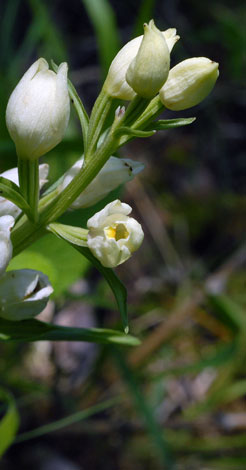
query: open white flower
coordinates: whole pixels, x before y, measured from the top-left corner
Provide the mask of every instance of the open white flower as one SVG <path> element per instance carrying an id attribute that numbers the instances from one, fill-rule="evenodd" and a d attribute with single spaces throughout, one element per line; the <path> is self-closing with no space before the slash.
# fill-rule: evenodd
<path id="1" fill-rule="evenodd" d="M 132 209 L 128 204 L 123 203 L 119 200 L 115 200 L 109 204 L 103 209 L 88 220 L 87 225 L 89 231 L 88 234 L 87 243 L 89 248 L 93 254 L 101 263 L 104 267 L 115 267 L 124 262 L 139 248 L 143 240 L 144 234 L 141 226 L 134 218 L 127 216 L 131 213 Z"/>
<path id="2" fill-rule="evenodd" d="M 27 319 L 38 315 L 45 307 L 53 290 L 52 286 L 49 282 L 48 277 L 41 272 L 24 268 L 23 270 L 15 270 L 6 272 L 0 279 L 0 317 L 11 321 Z"/>
<path id="3" fill-rule="evenodd" d="M 14 226 L 15 220 L 12 216 L 8 215 L 7 215 L 0 217 L 0 277 L 1 277 L 5 270 L 12 256 L 12 245 L 10 237 L 11 233 L 11 228 Z"/>
<path id="4" fill-rule="evenodd" d="M 7 215 L 7 214 L 12 216 L 15 218 L 21 213 L 21 209 L 13 203 L 5 198 L 4 197 L 0 197 L 0 216 Z M 39 167 L 39 181 L 40 189 L 42 188 L 44 184 L 48 181 L 47 178 L 49 170 L 49 165 L 47 164 L 41 164 Z M 17 168 L 13 168 L 6 171 L 1 174 L 0 175 L 1 176 L 13 182 L 17 185 L 19 185 L 18 170 Z"/>
<path id="5" fill-rule="evenodd" d="M 126 80 L 126 74 L 128 69 L 130 65 L 137 55 L 141 44 L 143 39 L 143 35 L 141 35 L 128 42 L 118 53 L 113 60 L 110 66 L 103 88 L 107 94 L 115 98 L 126 100 L 132 100 L 136 95 L 135 91 L 129 86 Z M 172 28 L 162 32 L 170 54 L 173 47 L 180 37 L 176 33 L 176 29 Z"/>
<path id="6" fill-rule="evenodd" d="M 93 205 L 119 186 L 133 179 L 137 174 L 143 170 L 144 166 L 142 163 L 134 161 L 130 159 L 122 159 L 111 156 L 104 166 L 93 180 L 77 199 L 72 203 L 71 208 L 75 209 L 80 208 L 85 208 Z M 66 173 L 59 189 L 64 189 L 81 169 L 84 162 L 84 157 L 76 162 Z"/>
<path id="7" fill-rule="evenodd" d="M 68 68 L 66 63 L 62 63 L 59 67 L 57 73 L 50 70 L 48 64 L 45 59 L 40 58 L 28 69 L 10 96 L 6 112 L 6 122 L 10 135 L 16 146 L 16 150 L 19 157 L 29 159 L 35 159 L 45 154 L 59 143 L 62 139 L 68 123 L 70 111 L 70 104 L 67 83 L 67 72 Z"/>

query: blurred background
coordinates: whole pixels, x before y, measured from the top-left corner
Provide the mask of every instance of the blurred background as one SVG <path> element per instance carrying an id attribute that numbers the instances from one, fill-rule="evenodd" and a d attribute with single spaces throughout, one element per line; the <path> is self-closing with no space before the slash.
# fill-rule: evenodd
<path id="1" fill-rule="evenodd" d="M 70 76 L 88 112 L 96 99 L 110 63 L 120 47 L 133 37 L 142 33 L 142 23 L 154 18 L 158 29 L 176 28 L 181 38 L 172 52 L 172 65 L 189 57 L 204 56 L 220 63 L 220 77 L 211 95 L 199 106 L 180 113 L 165 112 L 163 118 L 197 116 L 196 121 L 189 126 L 162 132 L 146 140 L 137 139 L 120 150 L 120 155 L 144 162 L 145 170 L 139 177 L 91 209 L 69 213 L 61 220 L 74 225 L 85 225 L 87 218 L 117 196 L 133 207 L 133 214 L 143 225 L 145 237 L 142 247 L 127 263 L 117 268 L 117 273 L 128 288 L 130 332 L 141 339 L 141 346 L 129 348 L 102 347 L 91 343 L 72 343 L 0 344 L 0 385 L 14 397 L 20 417 L 19 436 L 1 461 L 1 470 L 85 470 L 160 470 L 164 469 L 197 470 L 221 469 L 242 470 L 246 468 L 246 276 L 245 272 L 246 256 L 245 231 L 246 227 L 245 88 L 245 30 L 246 8 L 244 1 L 218 0 L 197 1 L 129 0 L 0 0 L 0 173 L 16 165 L 16 154 L 5 125 L 5 109 L 9 95 L 27 68 L 39 57 L 69 62 Z M 108 287 L 98 272 L 71 247 L 49 235 L 36 243 L 12 261 L 10 267 L 39 269 L 48 274 L 56 293 L 41 319 L 65 325 L 122 329 L 119 314 Z M 73 111 L 65 140 L 44 158 L 50 165 L 50 182 L 54 181 L 83 154 L 83 146 L 77 117 Z"/>

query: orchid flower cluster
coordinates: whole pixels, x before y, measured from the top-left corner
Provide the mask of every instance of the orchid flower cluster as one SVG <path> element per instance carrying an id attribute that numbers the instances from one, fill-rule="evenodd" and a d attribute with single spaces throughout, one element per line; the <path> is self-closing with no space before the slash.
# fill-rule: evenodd
<path id="1" fill-rule="evenodd" d="M 130 159 L 113 156 L 122 145 L 136 137 L 149 137 L 159 130 L 190 124 L 195 118 L 160 120 L 155 120 L 166 108 L 175 111 L 183 110 L 199 104 L 211 91 L 218 77 L 218 64 L 204 57 L 186 59 L 170 69 L 170 54 L 179 37 L 173 27 L 161 33 L 152 20 L 144 26 L 144 34 L 130 41 L 121 49 L 112 62 L 100 93 L 89 117 L 74 87 L 67 76 L 68 66 L 64 62 L 58 67 L 53 62 L 51 71 L 45 59 L 40 58 L 28 69 L 10 96 L 6 112 L 6 122 L 11 137 L 15 143 L 19 166 L 0 174 L 0 317 L 9 320 L 21 320 L 39 314 L 45 306 L 53 289 L 44 273 L 32 270 L 6 271 L 10 259 L 46 233 L 51 232 L 77 248 L 87 257 L 104 268 L 114 268 L 127 260 L 141 245 L 144 235 L 141 225 L 130 215 L 132 208 L 119 200 L 112 201 L 87 221 L 87 228 L 70 226 L 59 223 L 57 219 L 69 209 L 86 208 L 92 206 L 119 186 L 131 180 L 145 168 L 143 164 Z M 64 175 L 40 197 L 40 189 L 47 183 L 49 168 L 47 164 L 39 164 L 39 159 L 62 141 L 69 121 L 71 100 L 75 108 L 81 125 L 84 153 Z"/>

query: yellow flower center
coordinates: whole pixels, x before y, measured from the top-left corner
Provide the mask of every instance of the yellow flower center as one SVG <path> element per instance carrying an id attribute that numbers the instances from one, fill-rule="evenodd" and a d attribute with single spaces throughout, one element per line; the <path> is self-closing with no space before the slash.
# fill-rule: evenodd
<path id="1" fill-rule="evenodd" d="M 129 234 L 124 224 L 120 223 L 122 224 L 116 224 L 105 229 L 106 235 L 109 238 L 113 238 L 117 241 L 119 240 L 128 238 Z"/>

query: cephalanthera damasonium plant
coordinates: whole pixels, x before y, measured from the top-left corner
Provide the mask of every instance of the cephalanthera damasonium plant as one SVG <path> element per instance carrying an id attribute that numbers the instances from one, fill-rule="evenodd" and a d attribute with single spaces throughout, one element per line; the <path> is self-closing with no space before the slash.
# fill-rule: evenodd
<path id="1" fill-rule="evenodd" d="M 40 58 L 28 69 L 9 98 L 6 113 L 6 120 L 9 133 L 15 144 L 19 166 L 0 175 L 0 328 L 12 339 L 8 325 L 18 324 L 18 338 L 31 340 L 40 339 L 38 328 L 47 325 L 30 318 L 40 313 L 48 301 L 52 288 L 47 277 L 43 273 L 33 270 L 5 271 L 11 259 L 48 231 L 65 240 L 91 261 L 103 274 L 114 292 L 126 332 L 127 322 L 124 288 L 112 269 L 127 260 L 141 245 L 144 235 L 140 224 L 130 214 L 132 210 L 130 206 L 118 200 L 113 201 L 89 219 L 86 228 L 70 226 L 59 223 L 57 219 L 69 209 L 86 208 L 93 205 L 121 184 L 128 182 L 143 170 L 143 165 L 130 159 L 120 159 L 115 156 L 118 148 L 133 138 L 151 136 L 158 130 L 190 124 L 195 118 L 183 119 L 155 120 L 166 108 L 177 111 L 189 108 L 201 102 L 211 91 L 219 75 L 218 64 L 207 58 L 201 57 L 187 59 L 170 69 L 170 54 L 179 37 L 173 27 L 161 33 L 152 20 L 144 26 L 144 34 L 127 43 L 119 52 L 113 60 L 100 93 L 89 116 L 67 76 L 68 68 L 66 62 L 57 67 L 53 62 L 51 71 L 45 59 Z M 62 140 L 68 124 L 71 98 L 80 120 L 83 142 L 84 154 L 40 199 L 40 189 L 48 180 L 48 165 L 39 163 L 39 158 L 53 148 Z M 106 330 L 80 330 L 80 334 L 68 331 L 71 339 L 82 339 L 101 342 L 124 342 L 125 334 Z M 42 331 L 42 339 L 65 339 L 65 327 L 59 332 L 59 328 L 48 325 L 49 331 Z M 134 344 L 134 338 L 128 336 L 128 344 Z M 27 334 L 25 326 L 28 322 L 29 329 Z M 109 116 L 114 116 L 110 125 Z M 125 101 L 119 107 L 119 100 Z"/>

